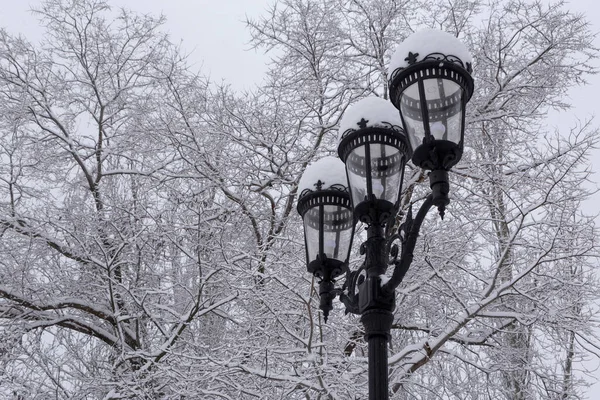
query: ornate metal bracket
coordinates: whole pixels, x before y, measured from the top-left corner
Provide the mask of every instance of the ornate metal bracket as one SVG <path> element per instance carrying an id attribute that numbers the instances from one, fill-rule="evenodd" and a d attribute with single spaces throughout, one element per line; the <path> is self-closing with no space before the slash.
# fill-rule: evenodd
<path id="1" fill-rule="evenodd" d="M 412 217 L 412 207 L 409 211 L 405 220 L 400 226 L 398 234 L 400 238 L 402 247 L 400 259 L 394 259 L 394 269 L 391 278 L 383 286 L 383 291 L 389 293 L 394 293 L 399 284 L 401 283 L 409 268 L 413 260 L 413 254 L 414 250 L 421 226 L 428 212 L 434 204 L 434 195 L 430 194 L 423 203 L 414 219 Z"/>
<path id="2" fill-rule="evenodd" d="M 371 306 L 369 304 L 384 302 L 392 307 L 395 289 L 399 286 L 407 272 L 413 260 L 413 254 L 421 226 L 428 212 L 436 204 L 433 192 L 425 199 L 414 219 L 411 206 L 404 221 L 400 226 L 397 233 L 390 237 L 385 245 L 391 257 L 389 264 L 393 265 L 392 276 L 385 284 L 381 285 L 381 289 L 375 288 L 373 282 L 366 282 L 373 277 L 366 277 L 366 262 L 357 271 L 347 271 L 345 280 L 342 289 L 334 290 L 346 308 L 345 312 L 359 315 Z M 367 243 L 363 243 L 360 248 L 363 255 L 366 251 Z M 398 247 L 395 243 L 396 239 L 400 241 L 401 250 L 398 255 Z"/>

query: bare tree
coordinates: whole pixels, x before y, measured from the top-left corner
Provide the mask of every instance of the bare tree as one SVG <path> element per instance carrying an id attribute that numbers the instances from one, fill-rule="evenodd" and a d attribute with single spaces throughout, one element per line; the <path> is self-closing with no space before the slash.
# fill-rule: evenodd
<path id="1" fill-rule="evenodd" d="M 171 106 L 162 98 L 174 78 L 200 96 L 207 86 L 186 73 L 185 59 L 159 30 L 164 19 L 137 15 L 121 10 L 113 13 L 103 1 L 70 2 L 58 0 L 45 2 L 36 12 L 47 31 L 46 40 L 38 47 L 2 31 L 0 39 L 0 94 L 2 101 L 0 156 L 2 160 L 0 220 L 1 234 L 0 333 L 9 346 L 5 352 L 2 388 L 24 398 L 121 397 L 152 398 L 160 393 L 169 394 L 174 377 L 160 370 L 171 349 L 177 345 L 192 322 L 233 300 L 235 292 L 206 291 L 208 282 L 217 285 L 222 267 L 213 256 L 225 210 L 214 203 L 214 185 L 208 180 L 188 179 L 181 156 L 170 144 L 166 129 L 145 129 L 145 119 L 165 112 Z"/>
<path id="2" fill-rule="evenodd" d="M 598 253 L 594 220 L 581 212 L 581 202 L 590 194 L 581 183 L 591 178 L 587 158 L 599 137 L 590 120 L 566 132 L 552 132 L 543 121 L 549 109 L 568 110 L 563 94 L 570 86 L 585 82 L 595 51 L 586 21 L 560 3 L 455 1 L 427 3 L 383 0 L 285 0 L 274 4 L 263 18 L 247 22 L 255 47 L 269 51 L 273 60 L 264 85 L 248 93 L 236 93 L 226 86 L 213 85 L 188 66 L 185 55 L 160 32 L 163 19 L 112 10 L 102 1 L 49 0 L 36 12 L 49 34 L 38 47 L 2 31 L 0 38 L 0 385 L 0 396 L 11 398 L 57 398 L 358 399 L 366 397 L 366 352 L 359 321 L 336 307 L 327 326 L 320 317 L 315 283 L 305 271 L 301 223 L 294 210 L 299 179 L 308 162 L 335 152 L 338 121 L 348 104 L 367 94 L 387 95 L 386 64 L 395 43 L 421 27 L 437 27 L 463 38 L 475 54 L 476 93 L 469 106 L 467 149 L 451 178 L 453 200 L 442 223 L 434 214 L 425 222 L 413 266 L 400 288 L 390 352 L 391 380 L 395 398 L 442 399 L 578 399 L 583 384 L 574 373 L 580 359 L 598 353 L 597 320 L 590 305 L 599 288 L 592 272 Z M 423 171 L 408 167 L 400 219 L 426 196 Z"/>
<path id="3" fill-rule="evenodd" d="M 592 326 L 596 324 L 587 311 L 597 286 L 591 272 L 597 252 L 594 220 L 581 214 L 581 201 L 591 194 L 580 185 L 591 177 L 587 158 L 597 142 L 597 130 L 587 121 L 567 132 L 554 133 L 543 123 L 549 109 L 567 110 L 563 94 L 570 86 L 583 83 L 586 75 L 593 72 L 590 63 L 594 57 L 593 38 L 583 17 L 566 11 L 563 3 L 496 2 L 486 7 L 481 3 L 464 1 L 430 4 L 423 13 L 416 3 L 370 1 L 282 2 L 260 25 L 258 45 L 276 36 L 275 51 L 284 53 L 273 65 L 279 71 L 301 62 L 287 57 L 301 24 L 293 21 L 306 21 L 301 10 L 313 7 L 339 16 L 321 16 L 336 21 L 336 39 L 345 47 L 336 54 L 360 80 L 347 87 L 385 96 L 385 63 L 391 44 L 423 26 L 441 28 L 464 38 L 475 53 L 476 95 L 471 104 L 467 137 L 468 153 L 455 171 L 451 219 L 440 223 L 430 219 L 421 239 L 422 249 L 400 294 L 391 355 L 392 377 L 398 398 L 528 398 L 576 398 L 578 385 L 572 373 L 574 359 L 597 352 Z M 342 323 L 332 329 L 336 331 L 327 359 L 335 365 L 354 365 L 353 378 L 364 372 L 365 364 L 354 357 L 364 353 L 358 328 Z M 351 378 L 340 391 L 334 367 L 322 393 L 335 399 L 365 395 Z M 423 178 L 420 171 L 409 171 L 403 210 L 423 199 L 424 190 L 415 185 Z M 336 144 L 318 143 L 322 153 L 329 153 Z M 272 22 L 281 20 L 288 23 L 276 25 Z"/>

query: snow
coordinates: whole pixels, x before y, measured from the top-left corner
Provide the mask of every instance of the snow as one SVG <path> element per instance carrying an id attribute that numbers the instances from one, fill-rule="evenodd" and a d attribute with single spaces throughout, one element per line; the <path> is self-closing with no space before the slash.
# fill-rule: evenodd
<path id="1" fill-rule="evenodd" d="M 450 55 L 458 57 L 464 64 L 468 63 L 472 63 L 472 56 L 466 46 L 456 37 L 448 33 L 438 30 L 428 29 L 413 33 L 397 46 L 395 51 L 391 58 L 388 70 L 388 76 L 391 76 L 394 71 L 399 68 L 405 68 L 409 66 L 408 62 L 409 52 L 416 56 L 416 62 L 421 61 L 426 56 L 433 53 L 441 53 L 447 56 Z"/>
<path id="2" fill-rule="evenodd" d="M 359 123 L 364 120 L 365 127 L 388 126 L 391 124 L 401 127 L 402 123 L 398 110 L 388 101 L 376 96 L 370 96 L 362 99 L 353 104 L 346 109 L 340 123 L 340 127 L 338 131 L 338 142 L 341 140 L 342 136 L 348 129 L 352 129 L 356 130 L 360 128 Z"/>
<path id="3" fill-rule="evenodd" d="M 326 156 L 309 165 L 306 169 L 300 180 L 298 189 L 300 194 L 307 189 L 314 191 L 319 180 L 323 183 L 322 189 L 326 189 L 333 185 L 342 185 L 347 188 L 348 186 L 345 167 L 344 163 L 339 158 L 331 156 Z"/>
<path id="4" fill-rule="evenodd" d="M 380 275 L 381 283 L 380 281 L 380 286 L 382 287 L 391 279 L 387 276 L 385 275 Z"/>

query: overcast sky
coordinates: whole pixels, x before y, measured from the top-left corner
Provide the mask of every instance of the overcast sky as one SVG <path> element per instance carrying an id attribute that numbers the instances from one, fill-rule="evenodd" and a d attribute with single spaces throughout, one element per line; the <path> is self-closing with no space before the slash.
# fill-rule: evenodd
<path id="1" fill-rule="evenodd" d="M 256 17 L 262 14 L 274 0 L 108 0 L 110 4 L 116 7 L 124 7 L 141 13 L 164 14 L 167 18 L 167 29 L 173 42 L 182 41 L 183 47 L 187 52 L 192 52 L 197 67 L 213 81 L 225 81 L 237 90 L 248 89 L 259 83 L 266 68 L 267 57 L 250 49 L 248 44 L 249 36 L 243 22 L 247 17 Z M 6 28 L 10 33 L 20 33 L 32 40 L 39 38 L 42 32 L 35 19 L 28 10 L 40 2 L 36 0 L 0 0 L 0 27 Z M 561 115 L 553 114 L 549 119 L 551 124 L 560 124 L 560 129 L 565 129 L 576 122 L 576 118 L 584 119 L 593 115 L 600 108 L 597 94 L 600 90 L 600 74 L 590 78 L 590 85 L 582 88 L 575 88 L 565 95 L 569 97 L 575 109 Z M 570 9 L 584 13 L 592 25 L 592 31 L 600 33 L 600 4 L 595 0 L 575 0 L 567 3 Z M 596 213 L 600 211 L 600 195 L 596 195 L 594 200 L 587 203 L 587 211 Z M 600 399 L 600 382 L 588 391 L 588 399 L 593 400 Z M 600 151 L 597 151 L 592 161 L 594 171 L 600 170 Z M 596 173 L 594 181 L 599 182 L 600 174 Z M 600 39 L 596 39 L 596 47 L 600 47 Z M 600 371 L 595 372 L 600 378 Z M 596 125 L 600 125 L 600 121 L 596 121 Z"/>

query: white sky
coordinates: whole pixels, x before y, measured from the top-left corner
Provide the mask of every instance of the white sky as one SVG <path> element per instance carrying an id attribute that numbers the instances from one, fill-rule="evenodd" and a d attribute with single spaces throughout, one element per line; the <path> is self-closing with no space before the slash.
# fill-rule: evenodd
<path id="1" fill-rule="evenodd" d="M 175 43 L 182 42 L 184 51 L 193 53 L 192 60 L 196 60 L 196 67 L 216 82 L 224 80 L 236 89 L 251 88 L 254 84 L 259 83 L 262 75 L 266 69 L 265 63 L 266 55 L 250 50 L 248 33 L 244 23 L 246 16 L 254 18 L 264 13 L 271 1 L 264 0 L 106 0 L 114 8 L 123 7 L 137 12 L 155 15 L 164 14 L 167 18 L 165 29 L 169 32 L 171 41 Z M 40 0 L 0 0 L 0 27 L 6 28 L 11 33 L 21 33 L 30 40 L 40 37 L 43 31 L 38 25 L 37 20 L 28 10 L 40 4 Z"/>
<path id="2" fill-rule="evenodd" d="M 155 14 L 164 14 L 167 18 L 166 29 L 170 32 L 171 40 L 176 43 L 181 40 L 185 51 L 193 53 L 192 58 L 196 63 L 197 67 L 213 81 L 224 81 L 237 90 L 249 89 L 260 82 L 262 75 L 266 70 L 265 62 L 269 59 L 264 54 L 251 50 L 248 44 L 249 36 L 243 21 L 248 17 L 257 17 L 263 13 L 274 0 L 108 0 L 112 6 L 129 8 L 137 12 Z M 0 27 L 6 28 L 10 33 L 20 33 L 32 40 L 41 35 L 41 29 L 37 26 L 37 22 L 28 10 L 41 2 L 37 0 L 0 0 Z M 573 110 L 562 115 L 552 115 L 549 119 L 550 124 L 559 124 L 563 130 L 574 124 L 577 118 L 582 120 L 597 113 L 600 103 L 596 93 L 600 91 L 600 74 L 590 78 L 590 86 L 572 89 L 567 95 L 574 106 Z M 570 9 L 584 13 L 592 25 L 592 31 L 600 33 L 600 3 L 595 0 L 573 0 L 567 3 Z M 587 203 L 587 212 L 600 213 L 600 194 Z M 600 382 L 588 391 L 588 399 L 593 400 L 600 399 Z M 596 151 L 592 161 L 594 171 L 600 171 L 600 151 Z M 597 172 L 594 181 L 600 182 L 600 173 Z M 596 46 L 600 48 L 600 39 L 596 39 Z M 600 369 L 594 373 L 600 378 Z M 595 125 L 600 126 L 600 117 Z"/>

